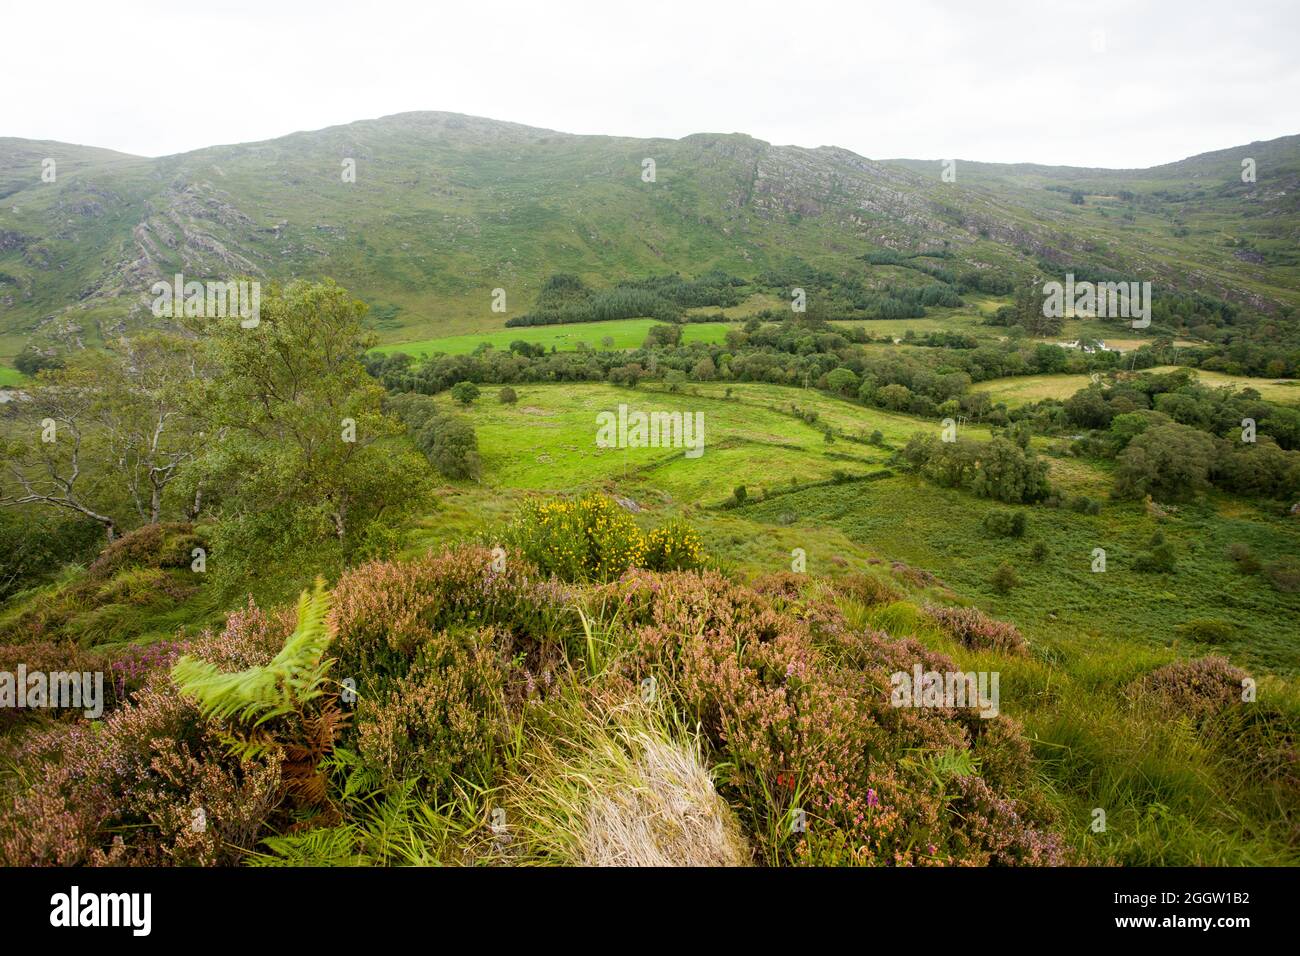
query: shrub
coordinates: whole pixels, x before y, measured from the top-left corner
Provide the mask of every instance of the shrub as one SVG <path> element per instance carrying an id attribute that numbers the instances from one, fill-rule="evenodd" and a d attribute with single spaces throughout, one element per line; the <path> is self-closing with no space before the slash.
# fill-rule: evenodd
<path id="1" fill-rule="evenodd" d="M 1031 558 L 1036 563 L 1043 563 L 1049 556 L 1050 552 L 1046 543 L 1040 540 L 1035 542 L 1031 550 Z"/>
<path id="2" fill-rule="evenodd" d="M 1024 535 L 1026 528 L 1026 517 L 1023 511 L 993 510 L 986 513 L 981 520 L 981 526 L 986 533 L 995 537 L 1011 537 L 1018 538 Z"/>
<path id="3" fill-rule="evenodd" d="M 88 575 L 91 580 L 103 580 L 124 569 L 137 567 L 156 568 L 190 568 L 193 549 L 206 544 L 189 523 L 161 523 L 146 525 L 118 538 L 105 549 L 89 568 Z"/>
<path id="4" fill-rule="evenodd" d="M 862 574 L 852 574 L 838 581 L 836 586 L 840 593 L 851 599 L 859 601 L 868 606 L 890 604 L 903 598 L 903 593 L 885 581 L 872 575 Z"/>
<path id="5" fill-rule="evenodd" d="M 0 861 L 7 865 L 116 865 L 233 864 L 261 838 L 283 797 L 282 752 L 275 750 L 243 760 L 231 755 L 226 736 L 177 690 L 168 671 L 160 668 L 149 674 L 130 700 L 95 724 L 83 721 L 28 735 L 12 755 L 16 769 L 11 801 L 0 818 Z M 208 633 L 190 644 L 188 652 L 217 667 L 238 669 L 268 664 L 294 626 L 291 613 L 267 614 L 251 607 L 232 614 L 220 635 Z M 205 827 L 193 827 L 197 812 L 202 811 Z"/>
<path id="6" fill-rule="evenodd" d="M 476 478 L 481 470 L 476 435 L 472 426 L 462 418 L 457 416 L 432 417 L 416 434 L 416 443 L 443 477 L 455 480 Z"/>
<path id="7" fill-rule="evenodd" d="M 479 397 L 480 392 L 477 386 L 473 382 L 467 381 L 462 381 L 455 384 L 451 390 L 451 397 L 460 404 L 467 407 L 473 403 Z"/>
<path id="8" fill-rule="evenodd" d="M 41 513 L 29 510 L 21 512 L 6 508 L 0 510 L 0 601 L 50 575 L 65 563 L 89 560 L 102 546 L 104 538 L 103 529 L 97 523 L 69 514 Z"/>
<path id="9" fill-rule="evenodd" d="M 490 629 L 452 628 L 433 635 L 417 649 L 409 672 L 390 682 L 372 682 L 375 686 L 360 697 L 357 713 L 357 748 L 366 765 L 376 770 L 385 786 L 395 786 L 406 780 L 415 780 L 424 791 L 437 792 L 454 774 L 482 783 L 488 782 L 498 746 L 504 738 L 504 699 L 505 669 L 494 630 Z"/>
<path id="10" fill-rule="evenodd" d="M 1261 563 L 1248 545 L 1242 542 L 1234 542 L 1228 546 L 1225 553 L 1228 559 L 1233 562 L 1241 573 L 1248 574 L 1257 574 L 1262 568 Z"/>
<path id="11" fill-rule="evenodd" d="M 1276 590 L 1283 593 L 1293 593 L 1300 592 L 1300 562 L 1292 558 L 1285 558 L 1269 564 L 1264 568 L 1265 575 Z"/>
<path id="12" fill-rule="evenodd" d="M 712 762 L 729 768 L 718 789 L 737 811 L 761 857 L 766 862 L 880 864 L 1011 861 L 1047 864 L 1065 859 L 1058 839 L 1042 830 L 1026 807 L 986 785 L 988 799 L 1001 802 L 996 824 L 976 830 L 960 815 L 945 813 L 952 781 L 909 753 L 943 751 L 974 773 L 971 737 L 991 733 L 986 726 L 974 732 L 968 726 L 989 723 L 965 712 L 891 706 L 890 674 L 916 665 L 947 672 L 956 665 L 911 640 L 896 641 L 878 632 L 850 630 L 834 606 L 803 595 L 792 582 L 769 581 L 760 593 L 740 587 L 713 573 L 650 574 L 634 571 L 605 590 L 619 608 L 619 622 L 630 648 L 615 664 L 629 689 L 652 674 L 690 726 L 697 727 Z M 1014 775 L 1026 759 L 1024 748 L 1008 744 L 994 732 L 986 746 L 999 773 Z M 802 838 L 789 835 L 793 808 L 805 811 L 810 826 Z"/>
<path id="13" fill-rule="evenodd" d="M 610 581 L 634 566 L 666 571 L 699 568 L 705 560 L 702 543 L 695 531 L 682 522 L 671 522 L 645 536 L 625 510 L 606 496 L 594 494 L 576 500 L 543 502 L 535 500 L 525 503 L 504 533 L 503 540 L 544 573 L 569 581 Z"/>
<path id="14" fill-rule="evenodd" d="M 959 608 L 930 605 L 925 608 L 927 614 L 943 631 L 971 650 L 993 650 L 1019 655 L 1027 653 L 1028 646 L 1023 636 L 1013 624 L 996 620 L 974 607 Z"/>
<path id="15" fill-rule="evenodd" d="M 497 570 L 492 553 L 482 548 L 464 547 L 403 562 L 377 561 L 346 571 L 333 591 L 333 619 L 338 633 L 331 650 L 338 658 L 335 672 L 340 676 L 376 682 L 380 686 L 407 676 L 423 645 L 435 640 L 442 631 L 458 626 L 493 627 L 508 658 L 522 652 L 535 654 L 539 644 L 559 629 L 561 619 L 567 617 L 574 597 L 566 587 L 538 579 L 535 568 L 517 552 L 508 553 L 503 570 Z"/>
<path id="16" fill-rule="evenodd" d="M 702 542 L 693 528 L 681 521 L 673 521 L 653 530 L 646 538 L 644 566 L 650 570 L 665 571 L 695 570 L 703 566 L 704 552 Z"/>
<path id="17" fill-rule="evenodd" d="M 1190 639 L 1207 644 L 1221 644 L 1231 642 L 1236 634 L 1236 628 L 1228 622 L 1211 619 L 1192 619 L 1180 625 L 1179 631 Z"/>
<path id="18" fill-rule="evenodd" d="M 518 400 L 518 396 L 514 389 L 509 386 L 502 387 L 498 394 L 498 399 L 501 404 L 515 404 Z"/>
<path id="19" fill-rule="evenodd" d="M 1006 563 L 1001 563 L 991 577 L 990 583 L 996 593 L 1005 595 L 1021 583 L 1013 567 Z"/>
<path id="20" fill-rule="evenodd" d="M 1136 682 L 1134 689 L 1139 695 L 1158 700 L 1160 704 L 1179 714 L 1197 717 L 1203 717 L 1222 712 L 1242 702 L 1243 682 L 1249 675 L 1222 656 L 1211 656 L 1188 661 L 1178 661 L 1158 668 Z"/>
<path id="21" fill-rule="evenodd" d="M 545 574 L 557 576 L 566 581 L 607 581 L 617 577 L 633 566 L 643 566 L 647 550 L 645 538 L 629 514 L 606 496 L 590 495 L 577 500 L 529 501 L 520 509 L 502 539 Z"/>
<path id="22" fill-rule="evenodd" d="M 1148 545 L 1149 550 L 1138 555 L 1135 561 L 1135 570 L 1146 573 L 1173 573 L 1176 569 L 1177 562 L 1174 548 L 1164 537 L 1163 533 L 1155 532 Z"/>
<path id="23" fill-rule="evenodd" d="M 72 642 L 41 641 L 21 644 L 0 644 L 0 671 L 15 676 L 20 665 L 25 665 L 28 673 L 39 671 L 48 674 L 67 672 L 80 673 L 95 673 L 109 670 L 109 656 L 101 650 L 88 650 Z M 43 717 L 61 721 L 81 721 L 86 708 L 20 708 L 12 705 L 0 707 L 0 734 L 20 723 L 34 722 Z M 118 689 L 112 680 L 104 680 L 102 704 L 106 713 L 125 696 Z"/>

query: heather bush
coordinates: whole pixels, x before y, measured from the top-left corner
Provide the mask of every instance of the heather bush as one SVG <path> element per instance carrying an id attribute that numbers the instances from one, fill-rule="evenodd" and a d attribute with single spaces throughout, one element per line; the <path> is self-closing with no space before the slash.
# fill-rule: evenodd
<path id="1" fill-rule="evenodd" d="M 798 583 L 774 574 L 747 590 L 711 572 L 652 575 L 634 570 L 605 592 L 618 600 L 620 619 L 630 645 L 617 667 L 628 688 L 653 675 L 689 725 L 698 728 L 714 762 L 726 768 L 718 789 L 738 813 L 761 855 L 769 862 L 903 864 L 984 859 L 992 852 L 984 835 L 953 836 L 965 823 L 948 809 L 951 787 L 918 764 L 909 769 L 904 757 L 911 752 L 950 751 L 975 757 L 971 743 L 985 736 L 983 749 L 1001 783 L 1027 768 L 1027 752 L 1008 739 L 1019 736 L 1013 726 L 992 731 L 976 715 L 938 708 L 895 708 L 890 703 L 890 674 L 920 663 L 926 670 L 954 671 L 954 663 L 909 639 L 897 641 L 880 632 L 849 630 L 831 603 L 799 590 Z M 1024 862 L 1056 862 L 1048 848 L 1057 846 L 1022 816 L 1016 844 L 1042 842 L 1042 851 L 1019 853 Z M 802 809 L 809 825 L 806 840 L 791 835 L 791 814 Z"/>
<path id="2" fill-rule="evenodd" d="M 865 574 L 853 574 L 840 579 L 836 585 L 841 594 L 851 599 L 859 601 L 868 606 L 890 604 L 903 598 L 903 593 L 878 577 Z"/>
<path id="3" fill-rule="evenodd" d="M 12 746 L 8 755 L 15 768 L 3 796 L 4 812 L 0 813 L 0 861 L 8 865 L 101 865 L 233 864 L 253 845 L 282 799 L 281 754 L 275 750 L 245 761 L 231 756 L 226 737 L 178 692 L 167 669 L 154 669 L 128 701 L 96 723 L 86 721 L 34 731 Z M 195 640 L 187 650 L 227 669 L 266 664 L 292 628 L 292 617 L 283 613 L 270 615 L 251 607 L 231 615 L 225 631 Z M 203 828 L 195 827 L 197 811 L 202 811 Z"/>
<path id="4" fill-rule="evenodd" d="M 995 620 L 974 607 L 959 608 L 930 605 L 925 609 L 928 616 L 947 634 L 970 650 L 993 650 L 1005 653 L 1020 655 L 1027 653 L 1028 645 L 1018 629 L 1012 623 Z"/>
<path id="5" fill-rule="evenodd" d="M 88 574 L 91 580 L 103 580 L 127 568 L 188 568 L 192 560 L 192 549 L 206 546 L 204 540 L 192 525 L 187 523 L 161 523 L 143 526 L 117 539 L 107 547 L 89 567 Z"/>
<path id="6" fill-rule="evenodd" d="M 1155 701 L 1173 713 L 1200 718 L 1217 714 L 1242 703 L 1243 682 L 1250 675 L 1221 656 L 1210 656 L 1193 660 L 1177 661 L 1158 668 L 1136 682 L 1133 689 L 1138 695 Z"/>
<path id="7" fill-rule="evenodd" d="M 70 642 L 39 641 L 25 644 L 0 644 L 0 671 L 18 675 L 20 665 L 25 667 L 27 672 L 41 671 L 46 673 L 67 672 L 103 672 L 103 706 L 106 712 L 124 696 L 113 683 L 107 673 L 110 665 L 108 655 L 101 651 L 87 649 Z M 6 732 L 17 725 L 43 719 L 66 721 L 82 721 L 84 709 L 50 708 L 21 708 L 6 706 L 0 708 L 0 733 Z"/>
<path id="8" fill-rule="evenodd" d="M 366 764 L 377 771 L 384 785 L 395 785 L 409 779 L 417 781 L 422 790 L 435 791 L 454 774 L 485 783 L 490 779 L 495 753 L 506 732 L 504 693 L 506 667 L 493 629 L 452 628 L 432 636 L 415 653 L 411 669 L 401 678 L 381 683 L 366 680 L 356 713 L 357 747 Z"/>
<path id="9" fill-rule="evenodd" d="M 332 593 L 332 621 L 337 633 L 331 652 L 337 657 L 336 676 L 381 683 L 407 676 L 420 649 L 449 627 L 494 628 L 504 655 L 511 658 L 521 653 L 536 660 L 544 645 L 571 620 L 574 595 L 564 585 L 538 577 L 537 570 L 513 550 L 507 554 L 503 570 L 497 570 L 492 552 L 476 547 L 464 547 L 403 562 L 371 562 L 343 573 Z"/>
<path id="10" fill-rule="evenodd" d="M 953 843 L 962 862 L 969 865 L 1060 865 L 1069 861 L 1058 835 L 1033 827 L 1025 818 L 1022 810 L 1013 800 L 998 796 L 981 776 L 969 775 L 955 778 L 954 784 L 959 794 L 951 810 L 962 818 L 963 826 L 954 830 Z"/>

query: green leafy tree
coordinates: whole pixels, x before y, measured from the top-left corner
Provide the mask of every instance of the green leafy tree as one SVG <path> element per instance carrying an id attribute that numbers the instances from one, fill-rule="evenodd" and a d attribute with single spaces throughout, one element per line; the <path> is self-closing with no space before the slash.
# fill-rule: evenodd
<path id="1" fill-rule="evenodd" d="M 1174 423 L 1152 425 L 1131 440 L 1117 458 L 1116 491 L 1121 497 L 1140 498 L 1149 495 L 1162 500 L 1182 500 L 1209 488 L 1209 473 L 1215 457 L 1215 439 L 1206 433 L 1190 427 Z"/>
<path id="2" fill-rule="evenodd" d="M 328 563 L 365 546 L 376 522 L 391 524 L 424 501 L 427 493 L 426 466 L 401 438 L 403 424 L 384 413 L 384 390 L 366 371 L 361 359 L 374 342 L 361 323 L 366 307 L 333 282 L 315 284 L 300 282 L 263 291 L 259 325 L 245 329 L 238 318 L 206 320 L 203 338 L 206 358 L 215 372 L 195 385 L 194 406 L 210 433 L 222 435 L 194 465 L 195 476 L 213 485 L 219 498 L 221 567 L 252 569 L 255 563 L 310 552 L 314 561 Z"/>
<path id="3" fill-rule="evenodd" d="M 844 395 L 852 395 L 857 392 L 859 385 L 858 376 L 850 369 L 840 367 L 833 370 L 827 374 L 827 385 L 831 390 Z"/>
<path id="4" fill-rule="evenodd" d="M 192 518 L 198 502 L 192 497 L 182 501 L 174 492 L 175 483 L 203 443 L 201 420 L 187 403 L 188 391 L 202 371 L 194 344 L 173 334 L 149 333 L 111 341 L 102 349 L 78 351 L 64 366 L 47 370 L 31 392 L 31 400 L 17 405 L 3 425 L 5 437 L 0 453 L 11 475 L 0 504 L 41 506 L 72 512 L 99 523 L 110 543 L 123 530 L 173 517 Z"/>
<path id="5" fill-rule="evenodd" d="M 456 480 L 474 478 L 478 476 L 480 469 L 477 440 L 473 427 L 464 419 L 453 416 L 442 416 L 426 425 L 419 438 L 420 444 L 439 473 L 447 478 Z"/>
<path id="6" fill-rule="evenodd" d="M 473 403 L 479 397 L 480 392 L 477 386 L 473 383 L 469 381 L 461 381 L 452 387 L 451 392 L 452 398 L 463 406 L 467 407 Z"/>

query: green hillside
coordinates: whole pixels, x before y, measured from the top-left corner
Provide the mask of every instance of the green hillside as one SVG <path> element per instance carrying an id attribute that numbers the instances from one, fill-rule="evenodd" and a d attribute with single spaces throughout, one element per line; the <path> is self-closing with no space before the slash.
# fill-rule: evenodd
<path id="1" fill-rule="evenodd" d="M 149 286 L 162 277 L 226 278 L 241 273 L 269 279 L 333 277 L 372 305 L 372 325 L 386 344 L 491 330 L 528 310 L 548 276 L 570 272 L 598 289 L 627 278 L 673 273 L 694 276 L 716 269 L 745 279 L 796 260 L 874 286 L 896 281 L 904 270 L 861 260 L 870 250 L 943 251 L 954 266 L 1029 278 L 1043 261 L 1116 270 L 1170 288 L 1208 293 L 1269 312 L 1300 300 L 1300 271 L 1295 254 L 1298 141 L 1294 136 L 1140 171 L 1111 171 L 958 163 L 956 182 L 943 182 L 938 161 L 873 161 L 841 149 L 776 146 L 739 134 L 698 134 L 677 140 L 579 136 L 455 114 L 427 112 L 402 114 L 273 139 L 148 160 L 80 146 L 0 139 L 0 359 L 56 335 L 90 345 L 125 327 L 148 321 Z M 1240 157 L 1256 158 L 1258 182 L 1240 182 Z M 41 160 L 57 161 L 57 181 L 41 182 Z M 492 312 L 492 290 L 506 291 L 506 313 Z M 654 183 L 641 178 L 645 159 L 655 160 Z M 355 182 L 344 181 L 346 160 L 354 162 Z"/>

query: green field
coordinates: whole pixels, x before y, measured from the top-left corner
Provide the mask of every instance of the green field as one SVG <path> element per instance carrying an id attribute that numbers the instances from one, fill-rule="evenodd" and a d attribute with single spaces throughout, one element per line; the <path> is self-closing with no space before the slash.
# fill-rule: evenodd
<path id="1" fill-rule="evenodd" d="M 718 556 L 752 572 L 783 570 L 794 546 L 807 550 L 810 573 L 884 557 L 933 572 L 957 594 L 973 598 L 991 612 L 1016 622 L 1031 638 L 1065 655 L 1085 654 L 1100 646 L 1133 644 L 1159 650 L 1186 643 L 1179 628 L 1193 618 L 1227 622 L 1236 636 L 1221 648 L 1237 660 L 1285 673 L 1300 671 L 1300 595 L 1278 593 L 1260 579 L 1242 576 L 1224 554 L 1229 543 L 1244 542 L 1265 562 L 1300 553 L 1300 525 L 1234 499 L 1216 496 L 1155 519 L 1139 503 L 1106 501 L 1110 480 L 1104 469 L 1076 459 L 1048 459 L 1052 480 L 1067 497 L 1087 495 L 1104 501 L 1100 516 L 1041 506 L 1005 506 L 899 472 L 886 479 L 790 490 L 790 486 L 829 480 L 837 471 L 857 476 L 882 470 L 911 433 L 937 428 L 933 421 L 858 406 L 815 391 L 763 384 L 691 385 L 678 393 L 595 385 L 520 385 L 517 405 L 499 405 L 490 389 L 466 413 L 477 429 L 483 462 L 483 487 L 468 494 L 479 512 L 485 498 L 598 488 L 630 497 L 652 510 L 688 514 Z M 670 449 L 603 449 L 595 447 L 596 415 L 622 403 L 643 411 L 701 411 L 705 421 L 705 453 L 696 460 Z M 1175 545 L 1180 562 L 1174 575 L 1138 573 L 1133 562 L 1157 528 Z M 1021 539 L 990 538 L 979 525 L 988 510 L 1007 507 L 1026 511 L 1030 531 Z M 841 440 L 827 445 L 820 431 L 788 413 L 792 402 L 849 436 L 881 430 L 885 448 Z M 1005 596 L 990 587 L 993 572 L 1002 562 L 1014 566 L 1022 584 Z M 737 510 L 714 511 L 738 484 L 746 484 L 751 504 Z M 1095 547 L 1108 553 L 1105 573 L 1090 570 Z M 1029 554 L 1038 539 L 1048 544 L 1049 556 L 1039 564 Z M 968 428 L 968 437 L 987 438 L 987 430 Z"/>
<path id="2" fill-rule="evenodd" d="M 1050 374 L 1009 377 L 989 380 L 972 385 L 972 390 L 988 392 L 994 403 L 1004 403 L 1011 408 L 1048 399 L 1064 400 L 1089 385 L 1090 376 L 1082 374 Z M 1203 384 L 1210 387 L 1254 388 L 1264 399 L 1282 404 L 1300 404 L 1300 381 L 1284 379 L 1266 379 L 1235 376 L 1204 370 L 1193 370 L 1195 377 Z M 1177 366 L 1161 366 L 1149 370 L 1158 373 L 1167 373 L 1177 370 Z"/>
<path id="3" fill-rule="evenodd" d="M 650 318 L 573 324 L 507 328 L 486 332 L 442 337 L 378 347 L 376 351 L 384 354 L 401 353 L 422 357 L 441 352 L 450 355 L 469 354 L 485 343 L 497 349 L 507 349 L 512 342 L 522 341 L 560 350 L 573 350 L 582 345 L 592 349 L 635 349 L 642 345 L 650 328 L 661 323 Z M 731 325 L 719 322 L 683 324 L 682 342 L 721 343 Z M 604 344 L 606 338 L 612 339 L 612 344 Z"/>
<path id="4" fill-rule="evenodd" d="M 0 387 L 9 386 L 16 386 L 21 384 L 28 379 L 18 370 L 6 365 L 0 364 Z"/>

